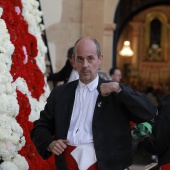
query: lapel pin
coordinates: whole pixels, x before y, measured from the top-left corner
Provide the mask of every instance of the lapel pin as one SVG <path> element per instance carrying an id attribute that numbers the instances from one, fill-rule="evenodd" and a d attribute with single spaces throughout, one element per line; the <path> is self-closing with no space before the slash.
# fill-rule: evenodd
<path id="1" fill-rule="evenodd" d="M 98 105 L 98 107 L 101 107 L 102 103 L 103 102 L 99 102 Z"/>

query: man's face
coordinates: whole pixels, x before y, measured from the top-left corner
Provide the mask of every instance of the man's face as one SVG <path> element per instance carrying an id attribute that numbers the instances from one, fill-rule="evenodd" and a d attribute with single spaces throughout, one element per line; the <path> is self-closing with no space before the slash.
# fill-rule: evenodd
<path id="1" fill-rule="evenodd" d="M 121 71 L 118 69 L 117 68 L 111 76 L 112 80 L 116 82 L 120 82 L 121 78 L 122 78 Z"/>
<path id="2" fill-rule="evenodd" d="M 98 58 L 96 46 L 94 42 L 91 40 L 87 38 L 82 38 L 77 44 L 75 50 L 75 63 L 77 71 L 78 71 L 80 80 L 85 84 L 87 84 L 94 80 L 96 77 L 98 73 L 98 69 L 100 64 L 101 64 L 103 57 L 101 54 Z"/>

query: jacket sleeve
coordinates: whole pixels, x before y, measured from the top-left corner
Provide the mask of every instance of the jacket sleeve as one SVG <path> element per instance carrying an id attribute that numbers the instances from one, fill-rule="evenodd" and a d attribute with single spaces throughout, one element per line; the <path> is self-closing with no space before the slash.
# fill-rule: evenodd
<path id="1" fill-rule="evenodd" d="M 142 93 L 139 92 L 134 90 L 130 87 L 122 83 L 120 83 L 121 90 L 116 96 L 118 99 L 122 104 L 126 110 L 127 110 L 128 114 L 130 120 L 136 123 L 140 123 L 142 122 L 149 121 L 155 117 L 157 113 L 157 109 L 148 97 Z"/>
<path id="2" fill-rule="evenodd" d="M 31 138 L 38 152 L 42 157 L 44 159 L 45 159 L 49 158 L 52 154 L 47 149 L 50 143 L 54 140 L 53 135 L 54 137 L 54 118 L 55 94 L 55 88 L 51 93 L 48 99 L 47 100 L 47 104 L 46 104 L 44 109 L 40 114 L 40 118 L 34 122 L 34 127 L 31 131 L 30 136 L 31 134 Z"/>

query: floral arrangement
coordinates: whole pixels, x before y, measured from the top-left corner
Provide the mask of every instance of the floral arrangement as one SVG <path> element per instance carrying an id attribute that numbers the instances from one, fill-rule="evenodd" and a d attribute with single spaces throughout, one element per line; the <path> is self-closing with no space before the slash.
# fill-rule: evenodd
<path id="1" fill-rule="evenodd" d="M 47 84 L 46 78 L 44 74 L 46 70 L 45 61 L 45 54 L 47 50 L 42 39 L 42 32 L 44 27 L 41 23 L 42 17 L 42 13 L 39 9 L 39 3 L 35 0 L 0 0 L 0 74 L 0 169 L 3 170 L 52 170 L 54 169 L 54 161 L 53 157 L 46 161 L 42 160 L 42 159 L 37 152 L 30 138 L 30 131 L 33 126 L 33 121 L 39 118 L 40 109 L 42 110 L 46 102 L 46 100 L 50 92 L 49 86 Z"/>

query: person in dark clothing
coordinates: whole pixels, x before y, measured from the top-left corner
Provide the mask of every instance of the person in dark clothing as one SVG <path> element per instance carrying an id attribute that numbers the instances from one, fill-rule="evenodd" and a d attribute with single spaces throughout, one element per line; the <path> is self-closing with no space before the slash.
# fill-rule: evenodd
<path id="1" fill-rule="evenodd" d="M 141 147 L 146 151 L 152 154 L 154 154 L 158 155 L 158 165 L 160 166 L 161 170 L 170 170 L 170 95 L 167 95 L 167 96 L 163 98 L 158 107 L 158 114 L 156 117 L 155 122 L 153 127 L 152 132 L 149 137 L 144 137 L 144 138 L 141 143 L 140 146 Z"/>
<path id="2" fill-rule="evenodd" d="M 73 47 L 69 48 L 69 49 L 67 53 L 67 59 L 65 65 L 59 72 L 55 73 L 50 73 L 47 78 L 47 81 L 53 81 L 55 85 L 56 83 L 57 85 L 57 82 L 63 81 L 65 83 L 67 83 L 68 80 L 72 71 L 73 67 L 73 61 L 72 63 L 73 57 Z"/>
<path id="3" fill-rule="evenodd" d="M 122 77 L 122 74 L 120 69 L 118 68 L 111 68 L 109 72 L 110 75 L 113 81 L 120 82 Z"/>

